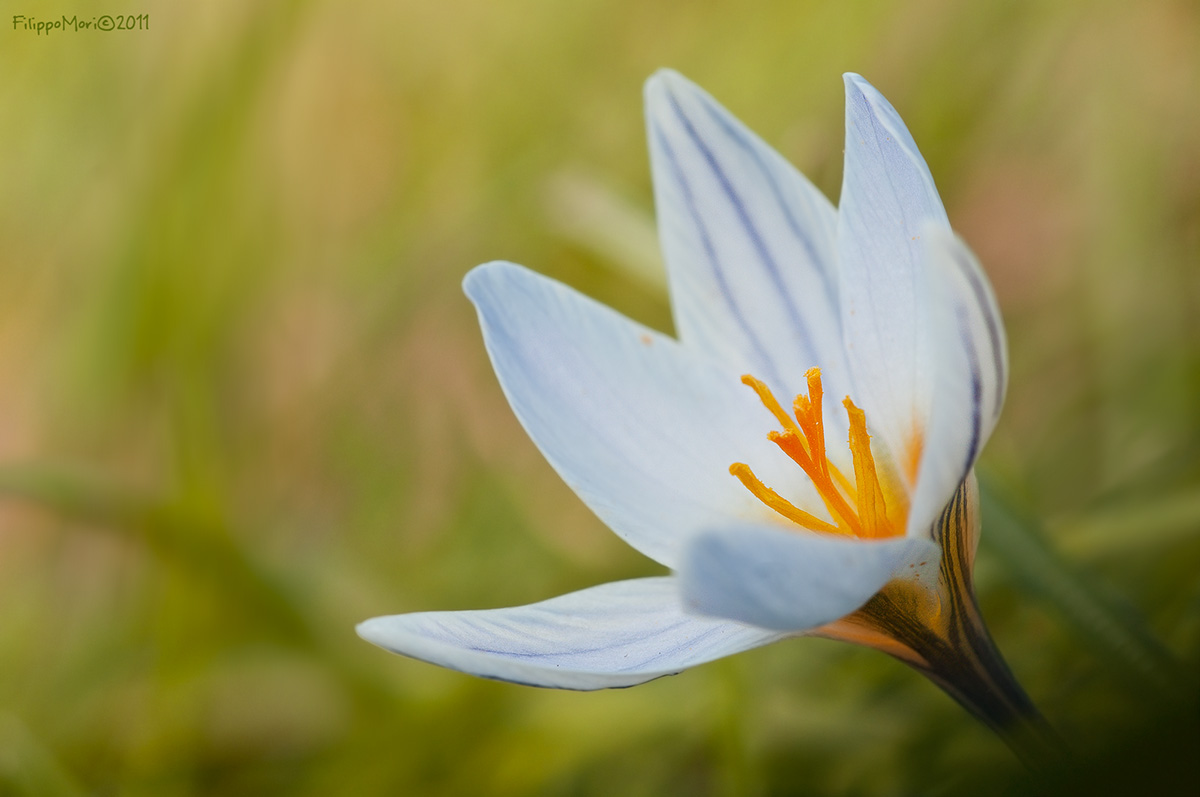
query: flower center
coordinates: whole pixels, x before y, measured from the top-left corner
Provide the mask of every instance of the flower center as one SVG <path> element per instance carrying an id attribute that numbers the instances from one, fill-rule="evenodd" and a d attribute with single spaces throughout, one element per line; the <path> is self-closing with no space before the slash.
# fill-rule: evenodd
<path id="1" fill-rule="evenodd" d="M 847 397 L 843 402 L 849 416 L 849 445 L 854 469 L 852 482 L 827 458 L 822 413 L 823 394 L 819 367 L 806 371 L 808 395 L 800 394 L 794 398 L 792 416 L 787 413 L 762 381 L 748 374 L 742 377 L 742 382 L 756 391 L 761 401 L 784 428 L 784 432 L 772 431 L 767 436 L 804 471 L 814 485 L 834 523 L 823 520 L 793 505 L 757 478 L 747 463 L 735 462 L 728 469 L 751 493 L 774 511 L 804 528 L 822 533 L 841 534 L 862 538 L 884 538 L 904 535 L 907 516 L 907 496 L 881 484 L 866 427 L 865 413 Z"/>

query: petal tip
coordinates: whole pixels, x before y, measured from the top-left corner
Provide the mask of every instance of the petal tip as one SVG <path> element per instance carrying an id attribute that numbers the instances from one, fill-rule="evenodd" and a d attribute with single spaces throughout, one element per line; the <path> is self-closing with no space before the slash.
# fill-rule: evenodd
<path id="1" fill-rule="evenodd" d="M 656 70 L 645 82 L 645 91 L 647 96 L 657 92 L 682 88 L 693 84 L 678 71 L 668 67 L 664 67 Z"/>
<path id="2" fill-rule="evenodd" d="M 843 77 L 847 99 L 860 98 L 865 102 L 872 114 L 879 116 L 881 111 L 895 113 L 890 104 L 878 89 L 874 87 L 871 83 L 859 74 L 854 72 L 845 72 Z M 847 102 L 847 111 L 849 112 L 855 103 Z"/>
<path id="3" fill-rule="evenodd" d="M 511 275 L 524 269 L 522 266 L 506 261 L 491 261 L 472 268 L 463 278 L 462 287 L 465 294 L 471 302 L 477 305 L 487 285 L 506 275 Z"/>
<path id="4" fill-rule="evenodd" d="M 687 80 L 676 70 L 669 67 L 660 67 L 654 71 L 646 81 L 647 85 L 660 82 L 666 82 L 680 79 Z"/>
<path id="5" fill-rule="evenodd" d="M 384 643 L 386 622 L 388 617 L 375 617 L 362 621 L 355 626 L 355 632 L 363 640 L 382 647 L 387 647 Z"/>
<path id="6" fill-rule="evenodd" d="M 680 73 L 673 69 L 667 68 L 659 68 L 646 81 L 644 87 L 644 98 L 646 118 L 653 121 L 658 115 L 666 112 L 672 104 L 672 99 L 690 91 L 698 90 L 696 86 Z"/>

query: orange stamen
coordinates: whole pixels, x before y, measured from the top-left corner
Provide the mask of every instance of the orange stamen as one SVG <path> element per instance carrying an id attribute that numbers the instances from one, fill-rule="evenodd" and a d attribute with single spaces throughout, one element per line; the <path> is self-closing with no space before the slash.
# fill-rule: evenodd
<path id="1" fill-rule="evenodd" d="M 759 500 L 778 513 L 807 529 L 829 533 L 839 533 L 864 538 L 897 536 L 904 533 L 904 518 L 889 520 L 885 498 L 871 450 L 864 413 L 847 397 L 844 402 L 850 423 L 849 443 L 854 469 L 854 484 L 828 459 L 822 413 L 823 393 L 819 368 L 813 368 L 806 372 L 808 395 L 797 395 L 793 403 L 794 419 L 786 413 L 765 384 L 751 375 L 743 375 L 742 382 L 755 390 L 764 405 L 784 427 L 784 432 L 773 431 L 767 436 L 804 471 L 816 489 L 834 523 L 829 523 L 791 504 L 761 482 L 745 463 L 734 463 L 729 469 Z M 900 514 L 907 514 L 902 499 Z"/>
<path id="2" fill-rule="evenodd" d="M 789 432 L 783 434 L 774 431 L 768 434 L 768 439 L 775 443 L 802 468 L 812 481 L 831 515 L 846 525 L 855 536 L 862 536 L 862 530 L 852 509 L 831 482 L 827 466 L 823 471 L 808 455 L 802 447 L 799 439 Z M 822 448 L 819 452 L 822 462 L 827 462 Z M 817 451 L 816 444 L 810 443 L 813 451 Z"/>
<path id="3" fill-rule="evenodd" d="M 809 395 L 798 394 L 793 401 L 793 410 L 806 438 L 814 440 L 814 448 L 822 452 L 818 463 L 826 477 L 832 476 L 845 495 L 854 500 L 854 487 L 840 471 L 824 454 L 826 449 L 823 423 L 822 408 L 823 391 L 819 368 L 813 367 L 806 372 Z"/>
<path id="4" fill-rule="evenodd" d="M 849 444 L 852 455 L 858 492 L 858 514 L 863 523 L 864 536 L 872 538 L 890 536 L 886 514 L 886 507 L 873 456 L 870 449 L 870 437 L 866 428 L 865 413 L 860 409 L 847 397 L 843 403 L 847 410 L 850 425 Z"/>
<path id="5" fill-rule="evenodd" d="M 800 431 L 776 399 L 766 384 L 749 374 L 745 374 L 741 378 L 742 383 L 752 388 L 766 408 L 771 412 L 785 429 L 799 435 Z"/>
<path id="6" fill-rule="evenodd" d="M 749 466 L 744 463 L 733 463 L 729 469 L 731 474 L 738 478 L 747 489 L 769 507 L 790 520 L 810 530 L 828 533 L 841 533 L 841 529 L 826 522 L 796 507 L 761 482 L 753 473 Z"/>
<path id="7" fill-rule="evenodd" d="M 814 448 L 823 453 L 825 449 L 825 442 L 822 411 L 823 390 L 820 377 L 820 369 L 813 367 L 805 373 L 809 393 L 807 397 L 798 394 L 793 404 L 797 418 L 807 437 L 812 440 Z M 828 459 L 822 455 L 819 464 L 823 472 L 828 473 Z"/>

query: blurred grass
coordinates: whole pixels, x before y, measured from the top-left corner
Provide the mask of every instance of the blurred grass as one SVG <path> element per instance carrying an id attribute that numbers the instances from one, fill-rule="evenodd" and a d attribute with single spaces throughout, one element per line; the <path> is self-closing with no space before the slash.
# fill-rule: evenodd
<path id="1" fill-rule="evenodd" d="M 1188 2 L 781 3 L 679 5 L 629 2 L 225 3 L 145 3 L 152 30 L 120 34 L 0 32 L 0 563 L 0 794 L 998 794 L 1036 791 L 999 743 L 926 682 L 885 657 L 813 639 L 780 645 L 628 691 L 559 694 L 485 682 L 383 654 L 353 637 L 354 622 L 382 612 L 517 604 L 613 578 L 656 572 L 593 519 L 539 458 L 504 404 L 458 281 L 471 265 L 498 257 L 524 262 L 664 330 L 671 327 L 656 268 L 639 86 L 656 67 L 671 65 L 700 82 L 836 198 L 841 175 L 841 71 L 860 71 L 895 102 L 927 156 L 954 223 L 981 256 L 999 292 L 1009 328 L 1013 374 L 1006 414 L 984 458 L 1000 506 L 986 516 L 978 572 L 984 613 L 1015 672 L 1087 766 L 1056 772 L 1044 791 L 1173 793 L 1195 779 L 1200 608 L 1200 104 L 1200 19 Z M 1135 662 L 1141 644 L 1168 660 L 1170 705 L 1149 698 Z M 91 4 L 32 1 L 9 12 L 39 17 L 97 13 Z M 1133 636 L 1095 632 L 1061 595 L 1074 595 Z"/>

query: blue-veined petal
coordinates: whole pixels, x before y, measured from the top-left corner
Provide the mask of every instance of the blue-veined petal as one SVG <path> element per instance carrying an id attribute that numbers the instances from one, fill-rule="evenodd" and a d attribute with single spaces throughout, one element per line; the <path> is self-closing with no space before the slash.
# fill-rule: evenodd
<path id="1" fill-rule="evenodd" d="M 835 247 L 836 216 L 832 205 L 804 176 L 702 90 L 675 72 L 663 69 L 646 83 L 646 114 L 660 236 L 669 275 L 672 304 L 681 341 L 707 351 L 740 372 L 752 372 L 786 397 L 803 391 L 805 370 L 820 365 L 830 397 L 841 398 L 848 383 L 841 339 Z"/>
<path id="2" fill-rule="evenodd" d="M 910 510 L 909 533 L 919 533 L 928 529 L 958 485 L 967 477 L 998 419 L 1007 386 L 1007 353 L 1003 325 L 992 290 L 973 253 L 950 231 L 937 225 L 927 225 L 921 234 L 927 265 L 933 373 L 931 379 L 933 395 L 922 460 Z"/>
<path id="3" fill-rule="evenodd" d="M 918 578 L 934 585 L 940 548 L 927 537 L 899 538 L 866 541 L 850 538 L 780 530 L 762 526 L 744 525 L 705 531 L 690 540 L 679 570 L 685 606 L 699 613 L 781 631 L 802 632 L 829 623 L 855 611 L 893 578 Z"/>
<path id="4" fill-rule="evenodd" d="M 484 677 L 536 686 L 583 690 L 630 686 L 781 639 L 785 635 L 728 621 L 690 615 L 683 612 L 675 578 L 659 577 L 609 583 L 522 607 L 488 610 L 420 613 L 373 618 L 358 625 L 359 636 L 390 651 Z"/>
<path id="5" fill-rule="evenodd" d="M 760 477 L 792 499 L 820 505 L 810 481 L 764 436 L 773 419 L 734 372 L 728 372 L 676 341 L 636 323 L 561 284 L 513 264 L 493 263 L 472 270 L 463 286 L 478 309 L 487 348 L 509 402 L 528 433 L 562 478 L 609 527 L 642 553 L 673 567 L 683 534 L 711 524 L 772 514 L 727 471 L 737 460 L 750 463 Z"/>
<path id="6" fill-rule="evenodd" d="M 946 215 L 925 162 L 895 109 L 863 78 L 847 73 L 845 166 L 838 218 L 837 248 L 842 278 L 842 318 L 854 384 L 874 433 L 880 436 L 910 486 L 915 480 L 925 422 L 929 416 L 931 394 L 928 319 L 930 298 L 924 293 L 924 252 L 919 237 L 927 222 L 948 227 Z"/>

